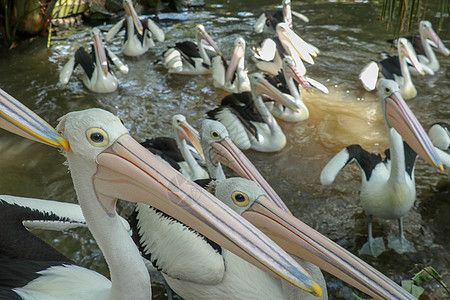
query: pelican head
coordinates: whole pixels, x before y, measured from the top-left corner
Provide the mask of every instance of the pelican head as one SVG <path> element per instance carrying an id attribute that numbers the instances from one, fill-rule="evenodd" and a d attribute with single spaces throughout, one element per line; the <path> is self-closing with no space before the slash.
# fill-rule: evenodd
<path id="1" fill-rule="evenodd" d="M 101 69 L 104 72 L 105 76 L 108 72 L 108 63 L 107 61 L 105 49 L 103 44 L 102 35 L 101 31 L 97 28 L 95 27 L 91 29 L 90 33 L 94 43 L 94 49 L 96 61 L 96 63 Z"/>
<path id="2" fill-rule="evenodd" d="M 234 42 L 234 48 L 230 63 L 227 69 L 226 73 L 225 82 L 231 82 L 233 78 L 234 74 L 238 67 L 239 63 L 239 62 L 245 55 L 245 40 L 241 37 L 237 37 Z"/>
<path id="3" fill-rule="evenodd" d="M 301 75 L 298 71 L 295 63 L 291 56 L 287 56 L 283 58 L 282 65 L 284 71 L 286 76 L 292 78 L 304 87 L 307 92 L 312 93 L 312 88 L 308 81 L 306 80 L 305 76 Z"/>
<path id="4" fill-rule="evenodd" d="M 134 8 L 133 4 L 131 0 L 124 0 L 123 3 L 124 8 L 127 15 L 132 18 L 135 28 L 139 35 L 143 36 L 143 31 L 144 29 L 142 24 L 137 13 Z"/>
<path id="5" fill-rule="evenodd" d="M 422 66 L 418 60 L 416 53 L 411 43 L 405 38 L 399 38 L 397 47 L 398 47 L 399 58 L 401 59 L 404 58 L 408 58 L 414 67 L 421 75 L 425 74 Z"/>
<path id="6" fill-rule="evenodd" d="M 378 86 L 378 93 L 385 119 L 388 128 L 394 128 L 402 137 L 405 142 L 421 157 L 432 166 L 434 166 L 443 171 L 443 165 L 433 145 L 422 126 L 407 105 L 400 94 L 400 90 L 396 82 L 385 79 L 381 79 Z"/>
<path id="7" fill-rule="evenodd" d="M 261 73 L 252 73 L 249 77 L 252 88 L 252 92 L 257 96 L 264 94 L 295 111 L 297 111 L 300 107 L 296 102 L 291 99 L 287 97 L 265 79 Z"/>
<path id="8" fill-rule="evenodd" d="M 198 24 L 197 26 L 196 24 L 196 34 L 197 44 L 200 45 L 201 39 L 205 40 L 209 45 L 211 45 L 216 53 L 221 56 L 222 54 L 219 49 L 217 45 L 211 37 L 207 32 L 202 24 Z"/>
<path id="9" fill-rule="evenodd" d="M 285 211 L 281 210 L 270 200 L 256 183 L 242 178 L 232 178 L 213 182 L 210 187 L 218 198 L 273 239 L 285 250 L 294 255 L 310 262 L 341 279 L 376 299 L 414 299 L 414 297 L 388 278 L 349 252 Z"/>
<path id="10" fill-rule="evenodd" d="M 26 136 L 33 132 L 32 137 L 44 143 L 63 147 L 68 163 L 77 193 L 90 194 L 89 200 L 79 195 L 79 201 L 83 202 L 95 200 L 101 211 L 109 217 L 114 217 L 116 203 L 119 198 L 127 201 L 144 203 L 162 211 L 214 241 L 225 248 L 260 268 L 316 295 L 322 294 L 320 288 L 303 269 L 287 254 L 266 236 L 213 196 L 158 159 L 132 138 L 120 120 L 114 115 L 101 109 L 91 109 L 69 113 L 62 117 L 57 127 L 58 132 L 25 106 L 18 105 L 16 100 L 7 94 L 0 97 L 1 109 L 1 127 L 15 131 L 22 130 Z"/>
<path id="11" fill-rule="evenodd" d="M 252 163 L 232 141 L 229 137 L 228 131 L 224 125 L 218 121 L 206 119 L 202 123 L 200 134 L 201 138 L 201 142 L 207 164 L 210 164 L 216 167 L 220 163 L 234 170 L 240 176 L 255 181 L 264 191 L 271 200 L 282 210 L 289 212 L 289 210 L 285 204 Z M 223 178 L 219 178 L 212 175 L 213 178 L 220 179 L 225 179 Z"/>
<path id="12" fill-rule="evenodd" d="M 430 22 L 426 20 L 420 22 L 419 27 L 419 31 L 422 39 L 428 39 L 432 41 L 437 47 L 440 52 L 446 56 L 450 56 L 450 49 L 446 48 L 442 41 L 433 29 L 432 26 L 431 22 Z"/>
<path id="13" fill-rule="evenodd" d="M 198 132 L 188 123 L 186 119 L 183 115 L 177 114 L 172 117 L 172 127 L 176 136 L 191 143 L 204 160 L 203 150 L 200 143 L 199 136 Z"/>

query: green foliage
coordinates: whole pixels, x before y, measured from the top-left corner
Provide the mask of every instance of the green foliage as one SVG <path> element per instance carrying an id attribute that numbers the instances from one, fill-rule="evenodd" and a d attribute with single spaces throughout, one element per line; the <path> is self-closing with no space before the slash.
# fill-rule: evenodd
<path id="1" fill-rule="evenodd" d="M 443 29 L 445 16 L 449 14 L 449 0 L 382 0 L 382 10 L 381 15 L 383 19 L 387 21 L 388 28 L 394 32 L 395 36 L 399 36 L 406 33 L 410 33 L 412 29 L 415 29 L 419 21 L 435 16 L 436 12 L 440 14 L 439 22 L 437 29 L 438 32 Z"/>

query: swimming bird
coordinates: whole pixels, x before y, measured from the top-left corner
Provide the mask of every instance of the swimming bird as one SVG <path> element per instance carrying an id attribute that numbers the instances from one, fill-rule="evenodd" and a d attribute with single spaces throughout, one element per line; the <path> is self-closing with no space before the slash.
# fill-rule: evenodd
<path id="1" fill-rule="evenodd" d="M 204 157 L 197 130 L 194 129 L 186 120 L 185 116 L 177 114 L 172 117 L 172 130 L 175 138 L 169 137 L 159 137 L 148 139 L 141 143 L 143 146 L 154 154 L 160 156 L 163 160 L 167 162 L 174 168 L 179 171 L 188 178 L 194 181 L 196 180 L 209 178 L 208 172 L 200 165 L 200 161 L 204 166 Z"/>
<path id="2" fill-rule="evenodd" d="M 61 265 L 58 261 L 24 268 L 19 261 L 2 261 L 0 274 L 8 278 L 7 272 L 16 272 L 16 277 L 29 271 L 41 271 L 33 278 L 23 277 L 19 285 L 1 282 L 2 292 L 8 288 L 17 295 L 26 298 L 54 297 L 58 299 L 147 299 L 151 297 L 150 277 L 138 251 L 117 215 L 115 207 L 118 198 L 133 202 L 141 202 L 159 209 L 208 237 L 266 271 L 314 293 L 321 294 L 320 288 L 289 256 L 268 238 L 211 195 L 162 162 L 131 138 L 121 121 L 114 115 L 99 108 L 69 113 L 61 118 L 56 130 L 5 92 L 1 90 L 0 113 L 0 126 L 15 133 L 49 145 L 63 148 L 80 205 L 89 228 L 103 253 L 110 269 L 111 281 L 96 273 L 77 266 Z"/>
<path id="3" fill-rule="evenodd" d="M 282 0 L 282 10 L 278 10 L 272 14 L 266 12 L 260 15 L 260 16 L 255 23 L 253 27 L 255 32 L 259 33 L 266 32 L 264 33 L 276 34 L 276 25 L 281 22 L 287 23 L 292 30 L 292 14 L 296 17 L 305 22 L 309 22 L 308 17 L 298 12 L 291 10 L 291 0 Z"/>
<path id="4" fill-rule="evenodd" d="M 252 92 L 246 92 L 238 94 L 232 94 L 223 98 L 219 107 L 207 113 L 210 118 L 218 120 L 225 125 L 232 140 L 241 149 L 251 149 L 263 152 L 272 152 L 281 150 L 286 144 L 286 137 L 276 120 L 268 110 L 264 104 L 261 95 L 264 94 L 294 110 L 298 109 L 298 104 L 294 102 L 279 91 L 265 79 L 261 73 L 254 73 L 249 76 L 252 88 Z"/>
<path id="5" fill-rule="evenodd" d="M 314 46 L 306 42 L 293 31 L 289 27 L 287 23 L 281 22 L 276 25 L 277 34 L 275 37 L 266 39 L 258 46 L 252 48 L 253 55 L 252 59 L 255 61 L 257 69 L 272 75 L 277 75 L 282 68 L 282 59 L 286 56 L 291 56 L 295 63 L 296 67 L 301 75 L 306 75 L 306 69 L 302 61 L 304 61 L 310 64 L 314 64 L 313 56 L 315 57 L 319 54 L 319 50 Z"/>
<path id="6" fill-rule="evenodd" d="M 186 41 L 176 43 L 175 47 L 167 49 L 163 56 L 163 65 L 167 68 L 169 73 L 173 73 L 191 75 L 207 74 L 211 73 L 210 66 L 211 68 L 211 60 L 207 50 L 210 52 L 207 48 L 204 41 L 212 47 L 212 50 L 218 55 L 222 55 L 218 47 L 207 32 L 202 24 L 198 24 L 196 27 L 196 42 Z"/>
<path id="7" fill-rule="evenodd" d="M 429 69 L 435 73 L 440 69 L 440 65 L 433 48 L 435 48 L 439 51 L 446 56 L 450 56 L 450 50 L 447 48 L 445 46 L 440 38 L 433 29 L 430 21 L 424 20 L 419 23 L 419 36 L 410 36 L 406 37 L 412 44 L 417 55 L 419 61 L 423 67 Z M 389 40 L 389 42 L 393 42 L 394 46 L 398 47 L 398 40 Z"/>
<path id="8" fill-rule="evenodd" d="M 249 92 L 251 89 L 250 83 L 245 66 L 245 40 L 241 37 L 237 37 L 234 42 L 234 50 L 229 65 L 228 65 L 223 56 L 216 56 L 212 58 L 212 64 L 211 68 L 215 87 L 233 93 Z"/>
<path id="9" fill-rule="evenodd" d="M 428 135 L 434 146 L 442 150 L 446 150 L 450 149 L 450 126 L 448 123 L 442 122 L 438 122 L 433 124 L 430 128 L 428 132 Z"/>
<path id="10" fill-rule="evenodd" d="M 366 90 L 370 91 L 375 89 L 379 79 L 380 78 L 393 79 L 399 86 L 402 97 L 407 100 L 416 97 L 417 91 L 411 79 L 410 73 L 408 69 L 408 59 L 421 75 L 424 75 L 424 71 L 422 66 L 418 60 L 415 52 L 410 42 L 404 38 L 400 38 L 398 41 L 398 56 L 391 56 L 380 61 L 372 61 L 366 65 L 360 73 L 359 78 Z"/>
<path id="11" fill-rule="evenodd" d="M 352 162 L 356 162 L 361 172 L 362 179 L 360 197 L 363 208 L 368 217 L 368 240 L 359 252 L 361 254 L 377 256 L 381 254 L 385 248 L 382 237 L 374 239 L 372 233 L 372 218 L 377 217 L 385 219 L 397 219 L 399 227 L 399 235 L 388 237 L 389 247 L 400 253 L 415 251 L 414 247 L 404 236 L 402 218 L 410 210 L 414 204 L 416 196 L 414 170 L 417 154 L 431 165 L 443 170 L 443 165 L 431 142 L 419 122 L 402 99 L 398 85 L 392 80 L 381 79 L 378 88 L 378 92 L 389 138 L 390 149 L 386 151 L 386 157 L 383 161 L 380 155 L 369 153 L 359 145 L 351 145 L 344 149 L 333 157 L 322 170 L 320 180 L 323 185 L 331 185 L 341 169 Z"/>
<path id="12" fill-rule="evenodd" d="M 139 56 L 147 52 L 151 48 L 155 46 L 153 39 L 153 36 L 158 42 L 163 42 L 165 38 L 164 31 L 150 18 L 140 19 L 134 8 L 131 0 L 124 0 L 123 3 L 124 8 L 127 15 L 126 18 L 123 18 L 110 29 L 104 39 L 109 42 L 118 32 L 124 28 L 126 29 L 125 39 L 121 50 L 124 55 L 131 56 Z"/>
<path id="13" fill-rule="evenodd" d="M 101 31 L 97 28 L 93 28 L 90 33 L 93 39 L 92 50 L 90 54 L 82 47 L 80 47 L 64 66 L 60 73 L 59 78 L 60 83 L 67 84 L 75 68 L 80 64 L 84 71 L 82 78 L 83 83 L 90 91 L 100 93 L 107 93 L 114 92 L 118 87 L 118 81 L 114 74 L 110 68 L 107 58 L 116 66 L 117 66 L 122 73 L 127 74 L 128 72 L 128 66 L 122 63 L 116 55 L 103 46 Z"/>

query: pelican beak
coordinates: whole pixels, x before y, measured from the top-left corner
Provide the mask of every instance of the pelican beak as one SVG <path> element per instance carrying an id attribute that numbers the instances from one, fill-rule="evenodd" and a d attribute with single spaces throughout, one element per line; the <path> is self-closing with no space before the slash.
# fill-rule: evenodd
<path id="1" fill-rule="evenodd" d="M 256 94 L 264 94 L 277 101 L 289 108 L 295 111 L 297 111 L 300 107 L 298 104 L 287 97 L 265 79 L 264 78 L 260 78 L 254 85 L 254 90 Z"/>
<path id="2" fill-rule="evenodd" d="M 94 49 L 96 57 L 98 63 L 105 75 L 108 73 L 108 64 L 106 56 L 106 54 L 102 39 L 100 30 L 96 29 L 98 30 L 93 31 L 94 34 L 92 35 L 94 43 Z"/>
<path id="3" fill-rule="evenodd" d="M 188 141 L 191 143 L 203 159 L 204 160 L 205 159 L 202 147 L 199 139 L 199 135 L 197 130 L 193 128 L 190 124 L 185 121 L 178 125 L 177 132 L 179 137 Z"/>
<path id="4" fill-rule="evenodd" d="M 208 33 L 202 28 L 203 29 L 199 30 L 199 33 L 204 40 L 213 47 L 213 48 L 218 55 L 222 56 L 222 54 L 217 45 Z"/>
<path id="5" fill-rule="evenodd" d="M 125 3 L 124 1 L 125 10 L 128 16 L 130 16 L 132 19 L 134 24 L 137 31 L 140 35 L 143 35 L 143 26 L 133 6 L 131 1 L 126 1 Z"/>
<path id="6" fill-rule="evenodd" d="M 70 149 L 68 142 L 51 126 L 45 121 L 25 106 L 10 95 L 1 89 L 0 90 L 0 127 L 11 132 L 26 138 L 55 147 L 62 147 L 65 151 L 69 151 Z"/>
<path id="7" fill-rule="evenodd" d="M 256 182 L 259 186 L 273 202 L 281 209 L 290 214 L 289 209 L 252 163 L 232 141 L 229 137 L 222 138 L 222 140 L 212 143 L 209 152 L 210 156 L 214 163 L 220 162 L 232 169 L 242 177 Z"/>
<path id="8" fill-rule="evenodd" d="M 405 142 L 421 157 L 429 164 L 443 171 L 443 165 L 431 141 L 422 126 L 407 105 L 403 99 L 399 92 L 395 92 L 386 98 L 385 114 L 388 125 L 396 130 L 402 137 Z"/>
<path id="9" fill-rule="evenodd" d="M 278 36 L 282 44 L 294 59 L 296 55 L 299 55 L 302 60 L 307 62 L 310 64 L 314 64 L 314 61 L 311 55 L 315 57 L 318 56 L 314 49 L 294 32 L 292 31 L 286 23 L 282 22 L 283 23 L 278 23 L 276 28 Z"/>
<path id="10" fill-rule="evenodd" d="M 292 63 L 288 65 L 287 64 L 286 69 L 287 75 L 292 78 L 300 84 L 301 84 L 306 91 L 311 94 L 312 92 L 312 87 L 306 79 L 306 77 L 300 74 L 297 69 L 295 65 L 295 64 Z"/>
<path id="11" fill-rule="evenodd" d="M 283 10 L 284 22 L 288 24 L 289 28 L 291 28 L 293 27 L 292 22 L 291 1 L 289 0 L 283 0 Z"/>
<path id="12" fill-rule="evenodd" d="M 446 56 L 449 56 L 450 54 L 450 50 L 447 48 L 445 46 L 440 38 L 432 28 L 433 27 L 427 27 L 424 32 L 426 37 L 428 37 L 431 41 L 435 43 L 439 51 Z"/>
<path id="13" fill-rule="evenodd" d="M 245 54 L 245 50 L 242 44 L 239 43 L 239 44 L 235 46 L 233 52 L 230 63 L 227 69 L 226 73 L 225 82 L 231 82 L 234 74 L 237 69 L 240 60 Z"/>
<path id="14" fill-rule="evenodd" d="M 129 135 L 125 134 L 120 137 L 109 147 L 97 156 L 97 172 L 94 176 L 93 183 L 100 199 L 108 211 L 116 207 L 108 208 L 109 199 L 120 199 L 147 204 L 166 213 L 253 264 L 306 290 L 317 295 L 321 293 L 320 288 L 303 269 L 296 266 L 292 258 L 283 251 L 262 233 L 212 195 L 164 163 L 144 148 Z"/>
<path id="15" fill-rule="evenodd" d="M 414 67 L 421 75 L 425 75 L 425 73 L 422 66 L 418 60 L 416 53 L 411 43 L 402 37 L 401 39 L 405 41 L 401 43 L 400 46 L 401 51 L 402 55 L 408 58 Z"/>
<path id="16" fill-rule="evenodd" d="M 310 262 L 339 278 L 365 293 L 377 299 L 412 299 L 410 294 L 391 280 L 357 257 L 319 233 L 287 212 L 282 210 L 264 195 L 260 195 L 250 208 L 245 211 L 242 216 L 260 229 L 286 251 L 294 255 Z"/>
<path id="17" fill-rule="evenodd" d="M 287 281 L 318 296 L 322 294 L 319 286 L 299 264 L 264 234 L 212 195 L 157 158 L 126 133 L 115 140 L 111 145 L 96 156 L 97 169 L 91 180 L 99 203 L 108 214 L 114 214 L 116 202 L 119 198 L 127 201 L 144 203 L 158 209 L 171 216 L 202 234 L 252 264 L 271 274 Z M 5 93 L 2 93 L 0 98 L 1 108 L 0 126 L 33 140 L 37 140 L 53 146 L 60 145 L 69 152 L 68 142 L 39 117 Z"/>

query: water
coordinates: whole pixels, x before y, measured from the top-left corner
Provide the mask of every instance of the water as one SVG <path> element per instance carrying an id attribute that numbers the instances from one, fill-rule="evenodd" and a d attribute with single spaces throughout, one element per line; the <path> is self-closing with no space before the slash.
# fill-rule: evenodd
<path id="1" fill-rule="evenodd" d="M 360 179 L 359 170 L 354 166 L 347 167 L 340 173 L 332 187 L 322 187 L 319 182 L 320 171 L 330 158 L 347 145 L 356 143 L 373 152 L 383 152 L 388 144 L 385 127 L 376 95 L 364 90 L 358 79 L 359 72 L 370 59 L 378 58 L 378 52 L 391 50 L 385 40 L 392 37 L 379 17 L 379 12 L 373 5 L 365 3 L 338 3 L 319 1 L 313 2 L 293 2 L 294 9 L 306 14 L 311 20 L 306 24 L 294 19 L 295 29 L 304 39 L 318 47 L 322 53 L 315 59 L 316 64 L 308 67 L 308 75 L 326 85 L 330 91 L 329 96 L 317 92 L 312 95 L 303 95 L 310 112 L 310 120 L 296 124 L 280 123 L 288 138 L 287 147 L 280 152 L 269 154 L 250 151 L 246 153 L 291 209 L 295 216 L 354 253 L 359 249 L 366 240 L 367 230 L 366 219 L 358 198 Z M 235 37 L 242 35 L 247 41 L 247 56 L 251 55 L 248 47 L 260 41 L 262 37 L 252 31 L 252 26 L 262 10 L 275 10 L 279 1 L 215 1 L 199 11 L 159 14 L 159 23 L 166 32 L 166 41 L 139 58 L 123 58 L 130 68 L 129 74 L 116 73 L 121 86 L 117 92 L 105 95 L 91 93 L 84 88 L 80 80 L 81 69 L 76 72 L 67 86 L 58 85 L 58 74 L 70 56 L 78 47 L 90 45 L 89 27 L 77 27 L 58 32 L 53 38 L 51 49 L 46 49 L 46 38 L 40 37 L 21 44 L 13 51 L 2 51 L 0 61 L 0 86 L 55 126 L 59 117 L 70 111 L 94 107 L 104 108 L 118 115 L 136 139 L 141 140 L 152 136 L 171 135 L 170 122 L 172 114 L 183 113 L 194 127 L 198 127 L 208 111 L 226 94 L 222 91 L 214 89 L 211 77 L 169 75 L 164 68 L 155 63 L 166 48 L 181 40 L 194 39 L 194 25 L 202 23 L 229 59 Z M 367 261 L 398 282 L 403 279 L 409 279 L 416 270 L 415 264 L 434 267 L 444 278 L 444 282 L 450 283 L 449 193 L 450 189 L 448 173 L 440 173 L 419 160 L 416 167 L 417 203 L 404 219 L 406 237 L 415 244 L 418 253 L 400 255 L 389 249 L 378 258 L 362 257 Z M 63 157 L 57 151 L 0 131 L 0 193 L 72 202 L 77 201 Z M 450 59 L 438 54 L 442 69 L 433 77 L 413 77 L 419 95 L 407 103 L 427 130 L 434 121 L 450 121 L 449 80 Z M 68 234 L 50 233 L 35 231 L 38 235 L 81 264 L 107 274 L 108 270 L 97 247 L 87 229 L 77 229 Z M 330 299 L 349 299 L 355 290 L 327 274 Z M 397 232 L 396 222 L 374 219 L 374 235 L 386 237 L 389 233 Z M 436 283 L 427 285 L 427 293 L 442 298 L 448 297 Z M 160 279 L 154 278 L 154 299 L 165 299 Z M 117 38 L 108 46 L 113 52 L 120 52 L 121 39 Z M 130 212 L 130 205 L 120 203 L 119 207 L 124 215 Z M 444 42 L 450 48 L 449 31 L 440 34 Z M 249 58 L 247 64 L 250 73 L 256 69 Z M 101 29 L 106 32 L 112 24 L 102 24 Z"/>

